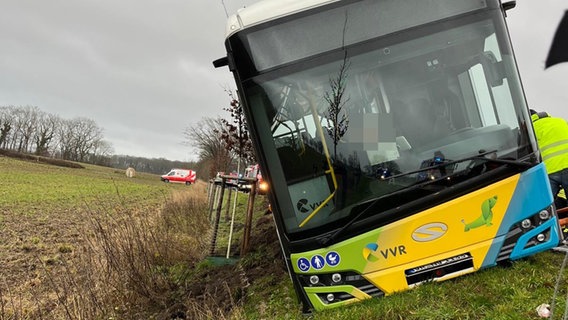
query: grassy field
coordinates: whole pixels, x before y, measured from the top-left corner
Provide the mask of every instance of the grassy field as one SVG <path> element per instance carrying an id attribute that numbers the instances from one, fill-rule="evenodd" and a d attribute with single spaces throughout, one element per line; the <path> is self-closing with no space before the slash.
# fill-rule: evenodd
<path id="1" fill-rule="evenodd" d="M 127 178 L 123 170 L 84 165 L 84 169 L 69 168 L 9 158 L 0 156 L 0 273 L 0 319 L 88 319 L 95 315 L 108 315 L 121 314 L 120 309 L 129 304 L 134 284 L 128 282 L 139 281 L 131 274 L 183 262 L 189 267 L 203 256 L 205 240 L 194 239 L 196 232 L 182 229 L 192 227 L 174 220 L 192 213 L 191 208 L 184 212 L 176 213 L 175 203 L 191 203 L 191 194 L 198 194 L 200 198 L 193 201 L 205 204 L 205 186 L 165 184 L 155 175 L 139 173 L 133 178 Z M 134 270 L 132 263 L 158 263 L 144 270 Z M 136 251 L 150 256 L 143 261 L 134 261 L 141 258 L 127 255 Z M 174 237 L 179 245 L 188 247 L 179 249 L 164 243 Z M 208 225 L 203 213 L 200 226 L 195 227 L 201 230 Z M 205 210 L 202 204 L 193 208 L 201 212 Z M 170 214 L 166 217 L 162 211 L 169 206 Z M 127 288 L 115 285 L 118 278 Z M 184 258 L 175 257 L 187 254 Z"/>
<path id="2" fill-rule="evenodd" d="M 167 189 L 157 176 L 141 173 L 135 177 L 134 183 L 124 175 L 124 171 L 88 165 L 84 165 L 86 169 L 74 169 L 27 161 L 20 161 L 5 157 L 0 157 L 0 207 L 16 210 L 20 213 L 25 213 L 26 209 L 37 213 L 36 209 L 50 211 L 65 206 L 72 206 L 89 205 L 102 199 L 110 199 L 122 196 L 127 201 L 142 201 L 148 203 L 155 203 L 164 200 L 163 195 L 167 194 Z M 150 193 L 158 193 L 163 197 L 149 196 Z"/>
<path id="3" fill-rule="evenodd" d="M 258 256 L 273 250 L 271 258 L 277 275 L 282 280 L 285 276 L 272 220 L 265 217 L 267 204 L 263 195 L 255 200 L 254 233 L 256 247 L 248 258 L 236 264 L 218 266 L 219 259 L 208 259 L 211 248 L 212 223 L 217 212 L 210 211 L 205 183 L 201 181 L 191 186 L 161 182 L 158 175 L 139 173 L 133 178 L 126 178 L 125 171 L 83 164 L 83 168 L 70 168 L 0 156 L 0 311 L 0 319 L 203 319 L 233 317 L 231 309 L 240 315 L 244 291 L 254 280 L 272 272 L 270 267 L 259 267 Z M 225 257 L 228 247 L 235 194 L 226 192 L 214 253 Z M 244 225 L 244 216 L 248 198 L 246 194 L 238 193 L 231 243 L 231 255 L 238 253 Z M 272 245 L 268 250 L 259 244 L 268 242 Z M 256 225 L 259 219 L 265 220 L 263 226 Z"/>
<path id="4" fill-rule="evenodd" d="M 219 265 L 219 261 L 207 258 L 210 248 L 212 218 L 216 212 L 210 212 L 205 183 L 188 186 L 162 183 L 156 175 L 138 173 L 135 178 L 128 179 L 122 170 L 85 165 L 83 169 L 66 168 L 45 164 L 0 157 L 0 320 L 9 319 L 305 319 L 301 312 L 281 255 L 271 216 L 265 215 L 266 203 L 264 197 L 259 197 L 255 203 L 255 212 L 250 252 L 233 264 Z M 499 266 L 441 283 L 428 283 L 413 290 L 378 299 L 373 299 L 344 308 L 311 314 L 311 319 L 538 319 L 535 308 L 542 303 L 551 303 L 556 287 L 555 320 L 564 312 L 568 290 L 568 272 L 564 272 L 558 286 L 556 282 L 565 254 L 549 251 L 505 266 Z M 223 207 L 215 253 L 222 256 L 226 252 L 232 207 Z M 239 193 L 231 252 L 236 253 L 242 232 L 247 196 Z M 230 196 L 226 193 L 225 203 L 232 203 L 235 192 Z"/>

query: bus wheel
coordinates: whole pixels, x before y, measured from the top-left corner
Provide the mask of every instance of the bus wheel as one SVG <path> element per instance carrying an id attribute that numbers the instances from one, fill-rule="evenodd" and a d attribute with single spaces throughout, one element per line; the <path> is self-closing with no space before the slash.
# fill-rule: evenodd
<path id="1" fill-rule="evenodd" d="M 186 180 L 185 185 L 191 185 L 191 182 L 187 181 Z"/>
<path id="2" fill-rule="evenodd" d="M 164 180 L 165 183 L 169 183 L 169 180 L 167 179 Z"/>

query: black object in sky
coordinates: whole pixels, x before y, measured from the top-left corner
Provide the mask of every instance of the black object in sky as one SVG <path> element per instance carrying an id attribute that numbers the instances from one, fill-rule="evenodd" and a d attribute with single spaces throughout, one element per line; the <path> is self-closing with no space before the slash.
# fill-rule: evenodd
<path id="1" fill-rule="evenodd" d="M 556 31 L 545 65 L 545 69 L 559 63 L 566 62 L 568 61 L 568 11 L 565 11 L 564 15 Z"/>

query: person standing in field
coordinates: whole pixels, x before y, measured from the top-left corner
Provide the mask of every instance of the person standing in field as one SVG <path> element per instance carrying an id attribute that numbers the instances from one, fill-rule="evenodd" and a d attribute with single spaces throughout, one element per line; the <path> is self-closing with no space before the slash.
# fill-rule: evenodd
<path id="1" fill-rule="evenodd" d="M 539 149 L 548 174 L 553 196 L 556 204 L 559 201 L 558 196 L 560 190 L 563 189 L 565 195 L 568 188 L 568 123 L 564 119 L 550 116 L 547 112 L 537 112 L 531 109 L 530 112 L 533 125 L 537 139 Z"/>

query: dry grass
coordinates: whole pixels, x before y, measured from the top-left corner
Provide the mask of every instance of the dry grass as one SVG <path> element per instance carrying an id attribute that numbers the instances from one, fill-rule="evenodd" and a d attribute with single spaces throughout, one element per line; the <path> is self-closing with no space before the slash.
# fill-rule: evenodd
<path id="1" fill-rule="evenodd" d="M 177 313 L 186 311 L 187 307 L 181 303 L 184 289 L 179 283 L 187 278 L 194 264 L 204 258 L 209 238 L 201 236 L 209 227 L 206 208 L 207 202 L 204 184 L 195 184 L 192 188 L 174 189 L 161 208 L 144 204 L 138 206 L 130 204 L 124 206 L 100 201 L 96 204 L 89 204 L 87 210 L 74 212 L 74 218 L 82 222 L 72 224 L 77 229 L 75 242 L 59 244 L 55 254 L 45 255 L 41 237 L 29 240 L 20 248 L 11 249 L 37 252 L 25 261 L 29 269 L 23 282 L 16 279 L 5 279 L 0 284 L 0 319 L 170 319 Z"/>
<path id="2" fill-rule="evenodd" d="M 247 288 L 253 279 L 275 270 L 284 275 L 282 266 L 275 264 L 272 258 L 262 259 L 267 265 L 261 266 L 256 263 L 215 266 L 211 260 L 205 258 L 210 248 L 212 228 L 209 218 L 206 184 L 201 181 L 191 186 L 163 184 L 157 176 L 143 173 L 137 174 L 135 178 L 127 178 L 123 171 L 87 165 L 80 170 L 27 161 L 15 160 L 0 156 L 0 262 L 3 267 L 0 271 L 0 320 L 63 319 L 244 319 L 244 305 L 248 298 Z M 267 229 L 258 242 L 277 243 L 273 229 Z M 238 244 L 243 223 L 235 227 L 234 244 Z M 245 211 L 243 202 L 237 211 Z M 223 221 L 223 231 L 230 223 Z"/>
<path id="3" fill-rule="evenodd" d="M 65 316 L 72 319 L 93 319 L 98 317 L 124 319 L 145 319 L 149 318 L 166 319 L 181 311 L 178 301 L 180 297 L 176 296 L 180 281 L 184 279 L 195 263 L 202 260 L 206 251 L 207 238 L 199 235 L 208 228 L 208 221 L 206 216 L 204 192 L 189 191 L 175 191 L 160 212 L 137 212 L 126 210 L 115 215 L 110 215 L 93 211 L 88 224 L 90 230 L 76 277 L 69 277 L 69 285 L 61 286 L 59 291 L 65 293 L 73 288 L 72 295 L 66 295 Z"/>

